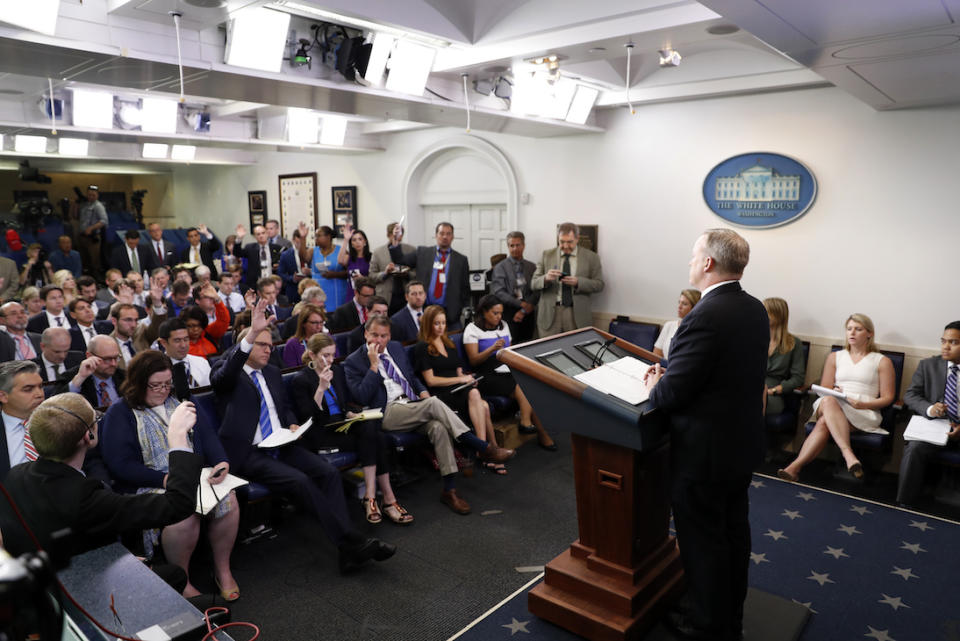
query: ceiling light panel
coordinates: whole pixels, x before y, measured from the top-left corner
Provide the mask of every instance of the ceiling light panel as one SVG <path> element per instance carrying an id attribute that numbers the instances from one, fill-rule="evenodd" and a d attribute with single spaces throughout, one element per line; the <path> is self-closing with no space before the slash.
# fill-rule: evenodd
<path id="1" fill-rule="evenodd" d="M 141 109 L 141 129 L 146 132 L 163 133 L 177 133 L 178 104 L 175 100 L 158 98 L 143 98 Z"/>
<path id="2" fill-rule="evenodd" d="M 343 146 L 348 122 L 346 118 L 335 116 L 324 116 L 322 119 L 322 128 L 320 134 L 320 143 L 326 145 Z"/>
<path id="3" fill-rule="evenodd" d="M 279 72 L 282 66 L 291 14 L 260 7 L 242 10 L 236 13 L 228 23 L 225 53 L 225 63 L 229 65 L 275 72 Z"/>
<path id="4" fill-rule="evenodd" d="M 16 152 L 23 153 L 46 153 L 47 138 L 42 136 L 16 135 L 14 139 L 14 147 Z"/>
<path id="5" fill-rule="evenodd" d="M 306 109 L 296 108 L 288 108 L 287 117 L 287 140 L 292 143 L 297 144 L 316 144 L 318 139 L 319 119 L 316 113 Z"/>
<path id="6" fill-rule="evenodd" d="M 419 96 L 423 94 L 427 79 L 432 68 L 436 53 L 435 49 L 405 40 L 397 40 L 389 60 L 389 72 L 385 85 L 387 90 Z"/>
<path id="7" fill-rule="evenodd" d="M 189 162 L 194 160 L 196 152 L 196 146 L 190 145 L 173 145 L 171 149 L 171 159 L 181 161 Z"/>
<path id="8" fill-rule="evenodd" d="M 86 90 L 86 89 L 72 88 L 73 98 L 73 125 L 77 127 L 108 129 L 113 128 L 114 110 L 114 98 L 112 94 L 107 92 Z"/>
<path id="9" fill-rule="evenodd" d="M 576 124 L 585 124 L 599 94 L 599 90 L 583 85 L 578 85 L 568 112 L 565 119 L 568 122 Z"/>
<path id="10" fill-rule="evenodd" d="M 89 141 L 85 139 L 69 138 L 60 138 L 58 141 L 58 150 L 61 155 L 74 156 L 88 156 Z"/>
<path id="11" fill-rule="evenodd" d="M 168 144 L 152 143 L 144 143 L 142 151 L 142 157 L 149 159 L 163 159 L 167 158 L 168 148 Z"/>
<path id="12" fill-rule="evenodd" d="M 380 32 L 374 34 L 373 38 L 371 51 L 366 70 L 364 74 L 364 80 L 374 86 L 383 86 L 383 77 L 385 73 L 387 62 L 396 40 L 393 36 Z"/>
<path id="13" fill-rule="evenodd" d="M 33 31 L 39 32 L 51 36 L 55 35 L 57 18 L 59 11 L 60 0 L 8 0 L 0 3 L 0 21 Z"/>

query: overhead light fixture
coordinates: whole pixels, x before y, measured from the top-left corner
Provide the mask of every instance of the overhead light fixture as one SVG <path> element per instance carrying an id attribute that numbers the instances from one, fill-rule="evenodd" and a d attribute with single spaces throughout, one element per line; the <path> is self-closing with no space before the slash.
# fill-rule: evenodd
<path id="1" fill-rule="evenodd" d="M 77 127 L 107 129 L 112 129 L 114 121 L 114 97 L 112 93 L 76 88 L 72 88 L 73 98 L 73 125 Z"/>
<path id="2" fill-rule="evenodd" d="M 58 143 L 58 150 L 60 155 L 75 156 L 88 156 L 89 142 L 87 139 L 70 138 L 59 138 Z"/>
<path id="3" fill-rule="evenodd" d="M 510 106 L 512 112 L 528 115 L 552 118 L 562 120 L 566 118 L 578 84 L 570 79 L 561 77 L 555 79 L 548 70 L 537 69 L 535 65 L 519 65 L 514 70 L 514 83 Z"/>
<path id="4" fill-rule="evenodd" d="M 595 88 L 584 85 L 578 85 L 575 92 L 568 112 L 565 119 L 568 122 L 576 124 L 585 124 L 599 94 L 599 90 Z"/>
<path id="5" fill-rule="evenodd" d="M 168 148 L 168 144 L 156 143 L 144 143 L 142 150 L 142 157 L 149 159 L 163 159 L 167 158 Z"/>
<path id="6" fill-rule="evenodd" d="M 311 110 L 299 108 L 288 108 L 287 113 L 287 140 L 292 143 L 297 144 L 316 144 L 318 137 L 318 115 Z"/>
<path id="7" fill-rule="evenodd" d="M 52 36 L 56 35 L 56 23 L 59 12 L 60 0 L 30 0 L 30 2 L 16 1 L 0 2 L 0 21 L 26 29 Z"/>
<path id="8" fill-rule="evenodd" d="M 190 145 L 173 145 L 171 149 L 170 157 L 174 160 L 190 162 L 194 160 L 196 152 L 196 146 Z"/>
<path id="9" fill-rule="evenodd" d="M 348 123 L 346 118 L 338 116 L 323 116 L 322 121 L 322 128 L 320 132 L 320 143 L 325 145 L 340 146 L 344 145 L 346 131 Z"/>
<path id="10" fill-rule="evenodd" d="M 282 66 L 291 14 L 260 7 L 238 10 L 227 23 L 227 39 L 225 51 L 225 63 L 229 65 L 275 72 L 279 72 Z"/>
<path id="11" fill-rule="evenodd" d="M 16 152 L 23 153 L 46 153 L 47 138 L 42 136 L 19 135 L 15 135 L 14 140 L 14 147 Z"/>
<path id="12" fill-rule="evenodd" d="M 120 122 L 121 127 L 134 128 L 139 128 L 143 122 L 141 109 L 139 101 L 134 102 L 128 101 L 117 100 L 117 105 L 116 112 Z"/>
<path id="13" fill-rule="evenodd" d="M 682 58 L 679 52 L 671 48 L 667 48 L 659 50 L 659 63 L 660 67 L 675 67 L 680 65 Z"/>
<path id="14" fill-rule="evenodd" d="M 397 40 L 388 63 L 389 70 L 385 86 L 387 90 L 418 96 L 422 95 L 434 61 L 436 50 L 407 40 Z"/>
<path id="15" fill-rule="evenodd" d="M 163 133 L 176 133 L 177 129 L 178 109 L 178 102 L 172 99 L 154 98 L 143 98 L 141 108 L 141 129 L 146 132 Z"/>
<path id="16" fill-rule="evenodd" d="M 363 79 L 367 84 L 378 87 L 383 86 L 384 79 L 387 63 L 396 41 L 394 37 L 388 34 L 381 32 L 373 34 L 370 53 L 366 68 L 363 74 Z"/>
<path id="17" fill-rule="evenodd" d="M 435 47 L 449 47 L 451 42 L 425 34 L 407 31 L 375 23 L 371 21 L 321 9 L 312 5 L 292 0 L 275 0 L 264 5 L 264 8 L 284 12 L 290 12 L 301 16 L 321 19 L 326 22 L 338 25 L 352 27 L 360 30 L 387 33 L 395 37 L 415 40 L 427 45 Z"/>

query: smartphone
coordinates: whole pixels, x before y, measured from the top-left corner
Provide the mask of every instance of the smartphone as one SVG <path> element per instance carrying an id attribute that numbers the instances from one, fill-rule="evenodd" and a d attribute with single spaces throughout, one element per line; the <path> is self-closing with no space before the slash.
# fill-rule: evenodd
<path id="1" fill-rule="evenodd" d="M 226 468 L 219 468 L 211 475 L 210 479 L 217 479 L 221 477 L 224 473 L 226 470 Z"/>

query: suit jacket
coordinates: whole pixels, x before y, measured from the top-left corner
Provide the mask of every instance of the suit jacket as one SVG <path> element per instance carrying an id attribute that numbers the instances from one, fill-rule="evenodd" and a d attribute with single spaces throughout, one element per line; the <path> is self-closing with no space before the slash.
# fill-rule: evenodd
<path id="1" fill-rule="evenodd" d="M 0 291 L 0 300 L 7 301 L 16 298 L 17 293 L 20 288 L 19 275 L 19 271 L 15 262 L 7 257 L 0 257 L 0 278 L 3 278 L 4 287 Z"/>
<path id="2" fill-rule="evenodd" d="M 940 355 L 921 360 L 913 376 L 909 387 L 904 394 L 904 401 L 911 410 L 922 416 L 927 416 L 926 411 L 929 406 L 944 401 L 947 372 L 947 364 Z"/>
<path id="3" fill-rule="evenodd" d="M 70 349 L 74 351 L 87 352 L 86 342 L 79 326 L 74 326 L 69 329 L 71 337 L 71 344 Z M 109 335 L 114 329 L 113 323 L 107 321 L 101 321 L 95 320 L 93 323 L 93 328 L 98 335 Z"/>
<path id="4" fill-rule="evenodd" d="M 738 281 L 721 286 L 707 293 L 681 323 L 672 343 L 668 369 L 650 393 L 650 407 L 665 412 L 670 427 L 671 453 L 674 474 L 681 478 L 722 481 L 750 474 L 763 461 L 764 447 L 763 397 L 769 338 L 769 321 L 762 303 L 742 290 Z"/>
<path id="5" fill-rule="evenodd" d="M 445 304 L 448 326 L 460 327 L 460 315 L 463 308 L 469 305 L 470 299 L 469 266 L 467 257 L 452 248 L 447 259 L 448 263 L 445 271 L 447 276 Z M 424 283 L 430 301 L 430 282 L 437 250 L 435 246 L 421 246 L 417 248 L 414 261 L 411 266 L 415 266 L 417 279 Z M 405 260 L 405 264 L 411 264 L 409 257 Z"/>
<path id="6" fill-rule="evenodd" d="M 16 354 L 16 342 L 7 332 L 0 330 L 0 363 L 17 359 Z M 29 332 L 25 333 L 33 346 L 38 358 L 41 351 L 41 338 L 40 334 Z"/>
<path id="7" fill-rule="evenodd" d="M 68 465 L 43 458 L 17 467 L 8 474 L 4 484 L 44 548 L 63 559 L 114 542 L 122 531 L 160 527 L 181 521 L 194 512 L 202 458 L 189 452 L 175 451 L 169 455 L 170 472 L 165 493 L 123 495 L 115 493 L 99 480 L 87 477 Z M 0 512 L 5 547 L 15 556 L 34 549 L 4 500 Z M 50 534 L 69 527 L 73 535 L 67 540 L 52 541 Z"/>
<path id="8" fill-rule="evenodd" d="M 371 257 L 368 276 L 375 281 L 375 293 L 390 302 L 392 298 L 395 287 L 402 287 L 403 277 L 399 277 L 397 273 L 389 274 L 385 273 L 386 266 L 391 262 L 395 262 L 391 256 L 389 246 L 385 244 L 373 250 Z M 399 257 L 401 258 L 406 255 L 413 255 L 416 251 L 416 247 L 402 242 L 399 247 Z"/>
<path id="9" fill-rule="evenodd" d="M 582 247 L 577 247 L 576 271 L 575 275 L 578 279 L 578 284 L 573 293 L 573 309 L 575 322 L 578 328 L 592 326 L 592 315 L 590 295 L 602 291 L 604 287 L 601 262 L 597 253 Z M 546 272 L 554 268 L 562 268 L 562 255 L 559 246 L 543 252 L 541 259 L 531 280 L 531 290 L 541 292 L 537 313 L 537 324 L 542 334 L 547 332 L 554 321 L 556 310 L 556 298 L 560 289 L 559 279 L 549 282 L 545 280 Z"/>
<path id="10" fill-rule="evenodd" d="M 95 408 L 100 406 L 99 399 L 96 388 L 94 384 L 94 378 L 91 374 L 82 384 L 80 388 L 80 394 Z M 65 372 L 59 380 L 59 384 L 55 390 L 56 394 L 64 393 L 69 391 L 69 383 L 78 375 L 79 367 L 75 367 Z M 125 374 L 124 370 L 118 368 L 112 378 L 115 387 L 119 396 L 121 386 L 125 378 Z"/>
<path id="11" fill-rule="evenodd" d="M 537 266 L 531 261 L 522 259 L 522 272 L 525 278 L 525 283 L 522 289 L 522 299 L 518 300 L 515 295 L 516 283 L 516 273 L 512 259 L 508 257 L 497 264 L 492 270 L 491 293 L 499 299 L 504 307 L 504 319 L 510 319 L 521 307 L 521 300 L 535 306 L 539 299 L 539 292 L 532 291 L 531 284 Z"/>
<path id="12" fill-rule="evenodd" d="M 353 400 L 365 407 L 378 408 L 385 408 L 387 400 L 386 388 L 382 376 L 377 372 L 371 370 L 369 361 L 365 347 L 361 347 L 349 355 L 343 363 L 348 386 Z M 421 394 L 426 389 L 414 371 L 403 346 L 395 341 L 390 341 L 387 345 L 387 351 L 417 395 Z"/>
<path id="13" fill-rule="evenodd" d="M 178 254 L 174 243 L 166 239 L 162 239 L 164 255 L 162 261 L 157 253 L 153 239 L 148 237 L 147 242 L 142 239 L 139 245 L 148 249 L 149 263 L 145 268 L 151 271 L 156 268 L 164 266 L 171 267 L 177 263 L 177 258 Z"/>
<path id="14" fill-rule="evenodd" d="M 322 403 L 322 407 L 318 408 L 313 398 L 319 383 L 318 375 L 314 370 L 304 367 L 295 374 L 291 382 L 291 400 L 298 422 L 302 424 L 309 418 L 313 419 L 312 427 L 318 428 L 330 422 L 331 412 L 326 400 Z M 351 402 L 344 370 L 340 363 L 334 363 L 331 385 L 342 414 L 347 411 L 347 405 Z"/>
<path id="15" fill-rule="evenodd" d="M 278 264 L 277 273 L 283 281 L 283 294 L 291 305 L 299 302 L 300 298 L 297 290 L 298 282 L 294 277 L 301 273 L 297 251 L 291 247 L 281 253 Z"/>
<path id="16" fill-rule="evenodd" d="M 247 267 L 245 275 L 245 282 L 253 288 L 261 276 L 260 255 L 260 247 L 258 243 L 254 242 L 241 247 L 239 243 L 235 244 L 233 250 L 235 257 L 247 259 Z M 279 260 L 282 249 L 277 245 L 268 243 L 267 247 L 269 248 L 271 265 L 274 273 L 278 267 Z"/>
<path id="17" fill-rule="evenodd" d="M 124 276 L 130 271 L 132 271 L 127 245 L 125 242 L 113 249 L 110 256 L 109 267 L 121 270 Z M 139 262 L 140 272 L 149 271 L 158 261 L 157 255 L 151 253 L 153 246 L 152 244 L 145 246 L 139 243 L 136 249 Z"/>
<path id="18" fill-rule="evenodd" d="M 405 306 L 390 317 L 391 325 L 391 339 L 403 343 L 417 339 L 419 330 L 408 306 Z"/>
<path id="19" fill-rule="evenodd" d="M 260 395 L 253 381 L 243 370 L 248 354 L 243 352 L 238 344 L 215 364 L 211 373 L 211 385 L 217 397 L 222 419 L 219 435 L 231 465 L 239 470 L 253 449 L 253 439 L 259 427 Z M 296 418 L 289 404 L 279 368 L 269 363 L 260 371 L 273 399 L 279 419 L 284 427 L 296 423 Z"/>
<path id="20" fill-rule="evenodd" d="M 333 333 L 348 331 L 362 324 L 361 319 L 356 307 L 354 299 L 352 298 L 337 308 L 329 315 L 326 326 Z"/>
<path id="21" fill-rule="evenodd" d="M 40 334 L 49 327 L 49 321 L 46 312 L 42 312 L 30 317 L 28 320 L 27 331 Z M 78 326 L 76 322 L 69 314 L 65 306 L 63 314 L 66 319 L 68 324 L 65 328 L 68 329 Z"/>
<path id="22" fill-rule="evenodd" d="M 216 278 L 218 271 L 213 256 L 213 254 L 220 250 L 222 246 L 220 241 L 215 236 L 207 240 L 201 240 L 200 247 L 200 252 L 201 262 L 210 269 L 212 277 Z M 191 247 L 189 245 L 179 251 L 179 263 L 185 263 L 190 262 Z"/>
<path id="23" fill-rule="evenodd" d="M 65 375 L 70 369 L 78 368 L 85 356 L 85 352 L 78 352 L 72 350 L 68 352 L 63 364 Z M 52 380 L 49 379 L 47 370 L 42 358 L 42 354 L 39 354 L 38 357 L 32 360 L 39 366 L 39 373 L 45 383 L 57 382 L 60 379 Z"/>

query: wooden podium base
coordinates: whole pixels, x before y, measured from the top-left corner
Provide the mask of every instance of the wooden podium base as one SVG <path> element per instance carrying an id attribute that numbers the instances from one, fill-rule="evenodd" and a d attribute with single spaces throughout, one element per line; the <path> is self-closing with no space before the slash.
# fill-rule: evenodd
<path id="1" fill-rule="evenodd" d="M 662 615 L 665 607 L 679 597 L 683 579 L 682 565 L 674 537 L 669 537 L 662 547 L 649 555 L 632 581 L 613 576 L 603 570 L 606 563 L 597 559 L 578 542 L 547 564 L 543 582 L 528 593 L 528 607 L 531 613 L 592 641 L 635 641 L 643 637 Z"/>

